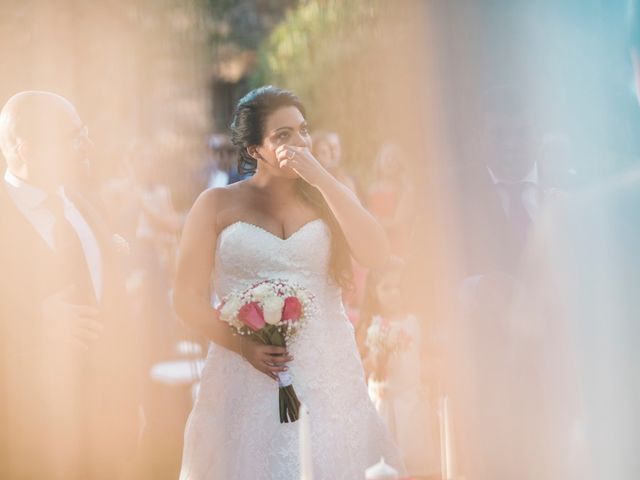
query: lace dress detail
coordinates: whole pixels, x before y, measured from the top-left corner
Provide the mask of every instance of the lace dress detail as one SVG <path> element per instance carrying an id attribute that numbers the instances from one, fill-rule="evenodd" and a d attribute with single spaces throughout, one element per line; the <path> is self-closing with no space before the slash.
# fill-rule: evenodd
<path id="1" fill-rule="evenodd" d="M 294 386 L 301 401 L 307 405 L 310 415 L 314 476 L 315 480 L 358 480 L 364 477 L 364 470 L 384 456 L 388 463 L 403 472 L 400 454 L 369 398 L 352 326 L 345 313 L 339 288 L 329 277 L 330 229 L 319 219 L 308 223 L 286 239 L 282 239 L 259 227 L 243 222 L 231 224 L 219 234 L 215 259 L 214 282 L 217 295 L 221 298 L 234 289 L 241 290 L 260 280 L 278 278 L 298 283 L 314 293 L 318 308 L 300 336 L 289 348 L 295 359 L 289 364 Z M 186 427 L 181 480 L 300 480 L 298 423 L 281 424 L 279 420 L 277 383 L 255 369 L 237 354 L 211 344 L 202 376 L 200 390 Z"/>

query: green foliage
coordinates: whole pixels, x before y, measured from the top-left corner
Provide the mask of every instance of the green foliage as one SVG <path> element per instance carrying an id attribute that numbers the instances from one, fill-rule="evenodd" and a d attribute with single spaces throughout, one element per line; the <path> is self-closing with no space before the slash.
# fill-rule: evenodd
<path id="1" fill-rule="evenodd" d="M 397 101 L 389 81 L 395 49 L 407 50 L 411 31 L 406 25 L 415 4 L 411 2 L 387 2 L 380 0 L 309 0 L 289 13 L 258 51 L 258 65 L 250 81 L 253 87 L 269 83 L 290 89 L 300 96 L 306 106 L 312 127 L 335 130 L 343 137 L 346 163 L 353 170 L 362 172 L 368 168 L 380 143 L 394 139 L 393 124 L 388 117 L 395 109 L 393 104 Z"/>
<path id="2" fill-rule="evenodd" d="M 294 7 L 298 4 L 298 0 L 197 0 L 202 6 L 204 11 L 208 13 L 209 27 L 209 43 L 214 47 L 225 44 L 232 44 L 239 47 L 251 50 L 255 50 L 263 39 L 282 18 L 286 10 Z"/>
<path id="3" fill-rule="evenodd" d="M 276 28 L 258 52 L 258 65 L 251 79 L 252 87 L 269 83 L 293 90 L 305 102 L 312 126 L 339 131 L 345 141 L 345 161 L 352 168 L 356 166 L 354 155 L 373 155 L 372 149 L 363 144 L 368 136 L 355 134 L 355 129 L 362 128 L 370 132 L 376 117 L 366 114 L 375 103 L 372 98 L 365 98 L 365 94 L 377 96 L 376 80 L 366 69 L 367 59 L 371 57 L 376 35 L 376 26 L 380 18 L 381 2 L 374 0 L 361 0 L 348 2 L 332 0 L 311 0 L 290 11 L 283 22 Z M 356 123 L 366 122 L 359 127 L 353 123 L 357 112 L 362 114 Z"/>

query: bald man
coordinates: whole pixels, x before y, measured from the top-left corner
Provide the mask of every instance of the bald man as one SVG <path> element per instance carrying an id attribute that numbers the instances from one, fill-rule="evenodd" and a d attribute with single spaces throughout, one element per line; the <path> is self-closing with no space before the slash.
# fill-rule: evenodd
<path id="1" fill-rule="evenodd" d="M 139 433 L 139 364 L 136 354 L 134 326 L 128 312 L 123 278 L 118 269 L 123 253 L 117 249 L 114 239 L 88 205 L 72 188 L 84 168 L 91 145 L 86 128 L 73 105 L 63 97 L 47 92 L 20 92 L 8 100 L 0 113 L 0 147 L 6 160 L 6 171 L 0 185 L 0 266 L 0 322 L 2 342 L 0 368 L 0 479 L 117 479 L 126 477 Z"/>

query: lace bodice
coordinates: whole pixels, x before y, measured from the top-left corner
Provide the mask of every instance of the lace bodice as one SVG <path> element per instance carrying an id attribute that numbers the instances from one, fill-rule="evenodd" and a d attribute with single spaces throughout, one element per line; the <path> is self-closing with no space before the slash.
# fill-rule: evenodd
<path id="1" fill-rule="evenodd" d="M 330 229 L 320 218 L 309 222 L 285 239 L 279 237 L 258 226 L 240 221 L 233 223 L 219 233 L 216 250 L 214 276 L 214 286 L 217 297 L 222 298 L 234 289 L 242 290 L 261 280 L 272 279 L 284 279 L 304 286 L 317 297 L 320 302 L 330 301 L 339 302 L 341 294 L 340 288 L 331 280 L 328 273 L 331 243 Z"/>

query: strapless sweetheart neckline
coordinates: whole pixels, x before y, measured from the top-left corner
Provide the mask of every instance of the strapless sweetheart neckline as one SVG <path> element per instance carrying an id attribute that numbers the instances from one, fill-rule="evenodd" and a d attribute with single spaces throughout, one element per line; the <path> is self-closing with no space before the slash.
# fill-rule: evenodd
<path id="1" fill-rule="evenodd" d="M 296 236 L 302 231 L 313 224 L 324 221 L 320 218 L 316 218 L 305 223 L 286 238 L 283 238 L 264 228 L 252 223 L 240 220 L 233 222 L 222 229 L 218 235 L 219 238 L 232 227 L 239 225 L 246 225 L 253 228 L 263 232 L 275 239 L 282 242 L 286 242 L 290 240 Z"/>

